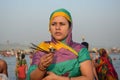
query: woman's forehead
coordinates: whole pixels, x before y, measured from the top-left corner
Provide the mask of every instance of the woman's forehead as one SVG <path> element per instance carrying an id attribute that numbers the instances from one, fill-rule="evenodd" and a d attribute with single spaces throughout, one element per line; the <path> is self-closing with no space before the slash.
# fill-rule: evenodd
<path id="1" fill-rule="evenodd" d="M 53 21 L 58 22 L 67 22 L 67 19 L 65 17 L 61 16 L 57 16 L 53 18 L 52 22 L 55 22 Z"/>

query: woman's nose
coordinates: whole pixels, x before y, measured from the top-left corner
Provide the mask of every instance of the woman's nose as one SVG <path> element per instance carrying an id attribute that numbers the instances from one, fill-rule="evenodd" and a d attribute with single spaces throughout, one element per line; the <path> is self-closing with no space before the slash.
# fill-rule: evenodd
<path id="1" fill-rule="evenodd" d="M 60 29 L 60 25 L 58 23 L 56 26 L 56 29 Z"/>

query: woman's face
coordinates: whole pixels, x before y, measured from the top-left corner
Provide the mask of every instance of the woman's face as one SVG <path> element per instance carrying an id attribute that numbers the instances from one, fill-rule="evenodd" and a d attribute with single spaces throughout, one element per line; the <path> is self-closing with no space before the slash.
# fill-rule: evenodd
<path id="1" fill-rule="evenodd" d="M 69 32 L 70 27 L 69 29 L 69 23 L 67 19 L 65 17 L 61 16 L 58 16 L 56 17 L 51 21 L 50 28 L 49 29 L 51 34 L 54 38 L 55 40 L 59 40 L 60 41 L 64 39 L 65 39 L 65 36 L 66 38 Z"/>

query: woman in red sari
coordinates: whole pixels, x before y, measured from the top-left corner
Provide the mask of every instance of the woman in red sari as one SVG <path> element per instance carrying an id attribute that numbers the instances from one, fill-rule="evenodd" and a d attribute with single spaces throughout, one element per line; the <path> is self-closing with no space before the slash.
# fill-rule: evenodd
<path id="1" fill-rule="evenodd" d="M 96 72 L 97 70 L 99 80 L 118 80 L 118 77 L 117 72 L 116 72 L 112 63 L 112 58 L 111 60 L 110 55 L 109 57 L 105 49 L 101 48 L 100 50 L 99 48 L 99 54 L 100 56 L 97 61 L 98 65 L 97 64 L 97 68 Z"/>

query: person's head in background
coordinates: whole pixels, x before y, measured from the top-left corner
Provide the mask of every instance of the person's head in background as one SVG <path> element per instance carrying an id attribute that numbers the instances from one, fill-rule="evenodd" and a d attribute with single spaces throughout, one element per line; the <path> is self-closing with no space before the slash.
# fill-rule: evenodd
<path id="1" fill-rule="evenodd" d="M 87 42 L 82 42 L 81 44 L 87 48 L 89 52 L 89 43 Z M 90 52 L 90 56 L 93 60 L 93 56 Z"/>
<path id="2" fill-rule="evenodd" d="M 24 59 L 25 58 L 25 54 L 21 54 L 21 59 Z"/>
<path id="3" fill-rule="evenodd" d="M 83 42 L 80 44 L 84 45 L 88 50 L 89 48 L 89 43 L 87 42 Z"/>
<path id="4" fill-rule="evenodd" d="M 59 9 L 58 9 L 53 12 L 52 13 L 50 17 L 49 26 L 49 30 L 51 34 L 52 38 L 52 42 L 53 41 L 57 42 L 55 41 L 61 41 L 67 43 L 68 45 L 70 41 L 71 43 L 72 39 L 72 20 L 70 12 L 63 8 Z"/>
<path id="5" fill-rule="evenodd" d="M 101 48 L 98 50 L 100 57 L 108 57 L 108 53 L 107 52 L 104 48 Z"/>

